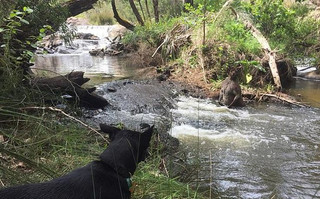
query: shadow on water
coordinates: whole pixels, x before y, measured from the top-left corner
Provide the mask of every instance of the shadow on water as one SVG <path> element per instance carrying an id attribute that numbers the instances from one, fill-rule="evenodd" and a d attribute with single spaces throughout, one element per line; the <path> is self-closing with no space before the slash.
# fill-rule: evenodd
<path id="1" fill-rule="evenodd" d="M 135 76 L 135 72 L 139 68 L 130 66 L 130 58 L 125 56 L 121 56 L 113 57 L 112 56 L 96 57 L 91 56 L 88 52 L 86 52 L 79 54 L 63 54 L 37 55 L 36 60 L 36 64 L 33 71 L 39 75 L 50 76 L 55 76 L 58 74 L 66 74 L 73 71 L 81 71 L 85 72 L 85 76 L 90 77 L 91 81 L 88 84 L 95 85 L 100 84 L 104 82 L 109 81 L 126 78 L 129 78 Z"/>
<path id="2" fill-rule="evenodd" d="M 295 78 L 288 92 L 292 95 L 297 97 L 300 100 L 311 106 L 320 108 L 320 81 L 310 80 L 305 79 L 301 78 Z"/>

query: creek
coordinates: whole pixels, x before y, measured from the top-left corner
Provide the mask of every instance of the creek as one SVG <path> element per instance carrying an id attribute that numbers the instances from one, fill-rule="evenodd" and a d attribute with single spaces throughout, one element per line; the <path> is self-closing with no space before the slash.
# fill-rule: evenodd
<path id="1" fill-rule="evenodd" d="M 200 167 L 194 184 L 205 190 L 214 189 L 215 198 L 320 198 L 320 108 L 320 95 L 319 82 L 304 80 L 298 77 L 290 90 L 293 95 L 300 96 L 313 107 L 305 108 L 275 104 L 252 104 L 240 109 L 228 109 L 209 99 L 198 99 L 179 94 L 179 90 L 173 84 L 167 83 L 163 84 L 151 81 L 136 81 L 132 80 L 110 81 L 115 79 L 134 78 L 135 67 L 130 64 L 130 59 L 123 57 L 93 57 L 89 55 L 89 50 L 105 44 L 106 40 L 102 39 L 98 42 L 88 41 L 77 41 L 81 47 L 67 54 L 39 55 L 36 59 L 36 67 L 60 73 L 66 73 L 72 70 L 82 70 L 90 76 L 102 76 L 106 78 L 100 81 L 97 93 L 105 97 L 112 105 L 105 110 L 90 111 L 87 117 L 91 122 L 122 123 L 131 128 L 138 128 L 138 124 L 142 122 L 153 123 L 160 126 L 172 136 L 178 138 L 182 149 L 185 150 L 190 163 L 197 162 Z M 81 27 L 82 31 L 87 31 L 103 38 L 99 27 L 88 26 Z M 106 35 L 109 28 L 105 27 Z"/>

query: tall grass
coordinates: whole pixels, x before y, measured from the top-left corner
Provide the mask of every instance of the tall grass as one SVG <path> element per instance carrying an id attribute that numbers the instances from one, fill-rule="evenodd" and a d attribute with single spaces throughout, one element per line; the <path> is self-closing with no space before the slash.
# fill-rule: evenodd
<path id="1" fill-rule="evenodd" d="M 1 159 L 0 178 L 4 186 L 29 182 L 37 182 L 47 180 L 61 175 L 77 167 L 84 165 L 91 160 L 95 159 L 97 155 L 105 145 L 101 139 L 91 134 L 84 128 L 66 118 L 61 117 L 61 115 L 55 113 L 38 111 L 31 114 L 20 109 L 10 109 L 2 107 L 0 109 L 0 124 L 1 122 L 0 135 L 2 138 L 0 149 Z"/>
<path id="2" fill-rule="evenodd" d="M 98 135 L 92 132 L 69 118 L 57 112 L 48 112 L 47 110 L 33 109 L 25 109 L 22 107 L 5 106 L 0 106 L 0 187 L 28 183 L 43 182 L 67 173 L 76 168 L 83 166 L 97 158 L 107 146 L 107 142 Z M 141 162 L 136 172 L 133 177 L 134 186 L 133 193 L 133 198 L 200 198 L 204 198 L 187 184 L 180 182 L 176 179 L 171 178 L 160 171 L 159 167 L 162 159 L 161 149 L 160 145 L 156 144 L 151 147 L 151 154 L 145 162 Z M 151 142 L 155 143 L 155 140 Z"/>
<path id="3" fill-rule="evenodd" d="M 85 18 L 89 20 L 90 24 L 97 25 L 110 25 L 115 23 L 114 17 L 113 16 L 113 12 L 111 7 L 110 5 L 112 4 L 105 2 L 107 1 L 98 1 L 97 4 L 94 5 L 94 8 L 80 15 L 80 16 Z"/>

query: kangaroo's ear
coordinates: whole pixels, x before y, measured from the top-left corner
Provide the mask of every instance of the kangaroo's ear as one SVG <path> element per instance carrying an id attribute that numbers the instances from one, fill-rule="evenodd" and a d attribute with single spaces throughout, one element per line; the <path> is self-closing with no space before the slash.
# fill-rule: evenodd
<path id="1" fill-rule="evenodd" d="M 105 133 L 109 134 L 109 139 L 110 137 L 111 141 L 114 139 L 116 133 L 120 131 L 121 131 L 121 129 L 105 124 L 99 124 L 101 131 Z"/>

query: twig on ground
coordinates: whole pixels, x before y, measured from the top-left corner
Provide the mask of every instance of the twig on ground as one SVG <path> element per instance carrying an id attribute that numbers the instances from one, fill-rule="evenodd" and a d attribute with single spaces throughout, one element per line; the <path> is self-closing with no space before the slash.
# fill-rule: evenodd
<path id="1" fill-rule="evenodd" d="M 25 107 L 21 109 L 33 109 L 44 110 L 48 110 L 58 112 L 71 119 L 79 123 L 87 128 L 92 131 L 99 135 L 101 138 L 109 144 L 109 141 L 100 133 L 95 129 L 91 127 L 85 123 L 78 119 L 66 113 L 62 110 L 57 108 L 51 107 Z"/>
<path id="2" fill-rule="evenodd" d="M 5 185 L 1 179 L 0 178 L 0 182 L 3 188 L 4 186 L 5 188 Z"/>

